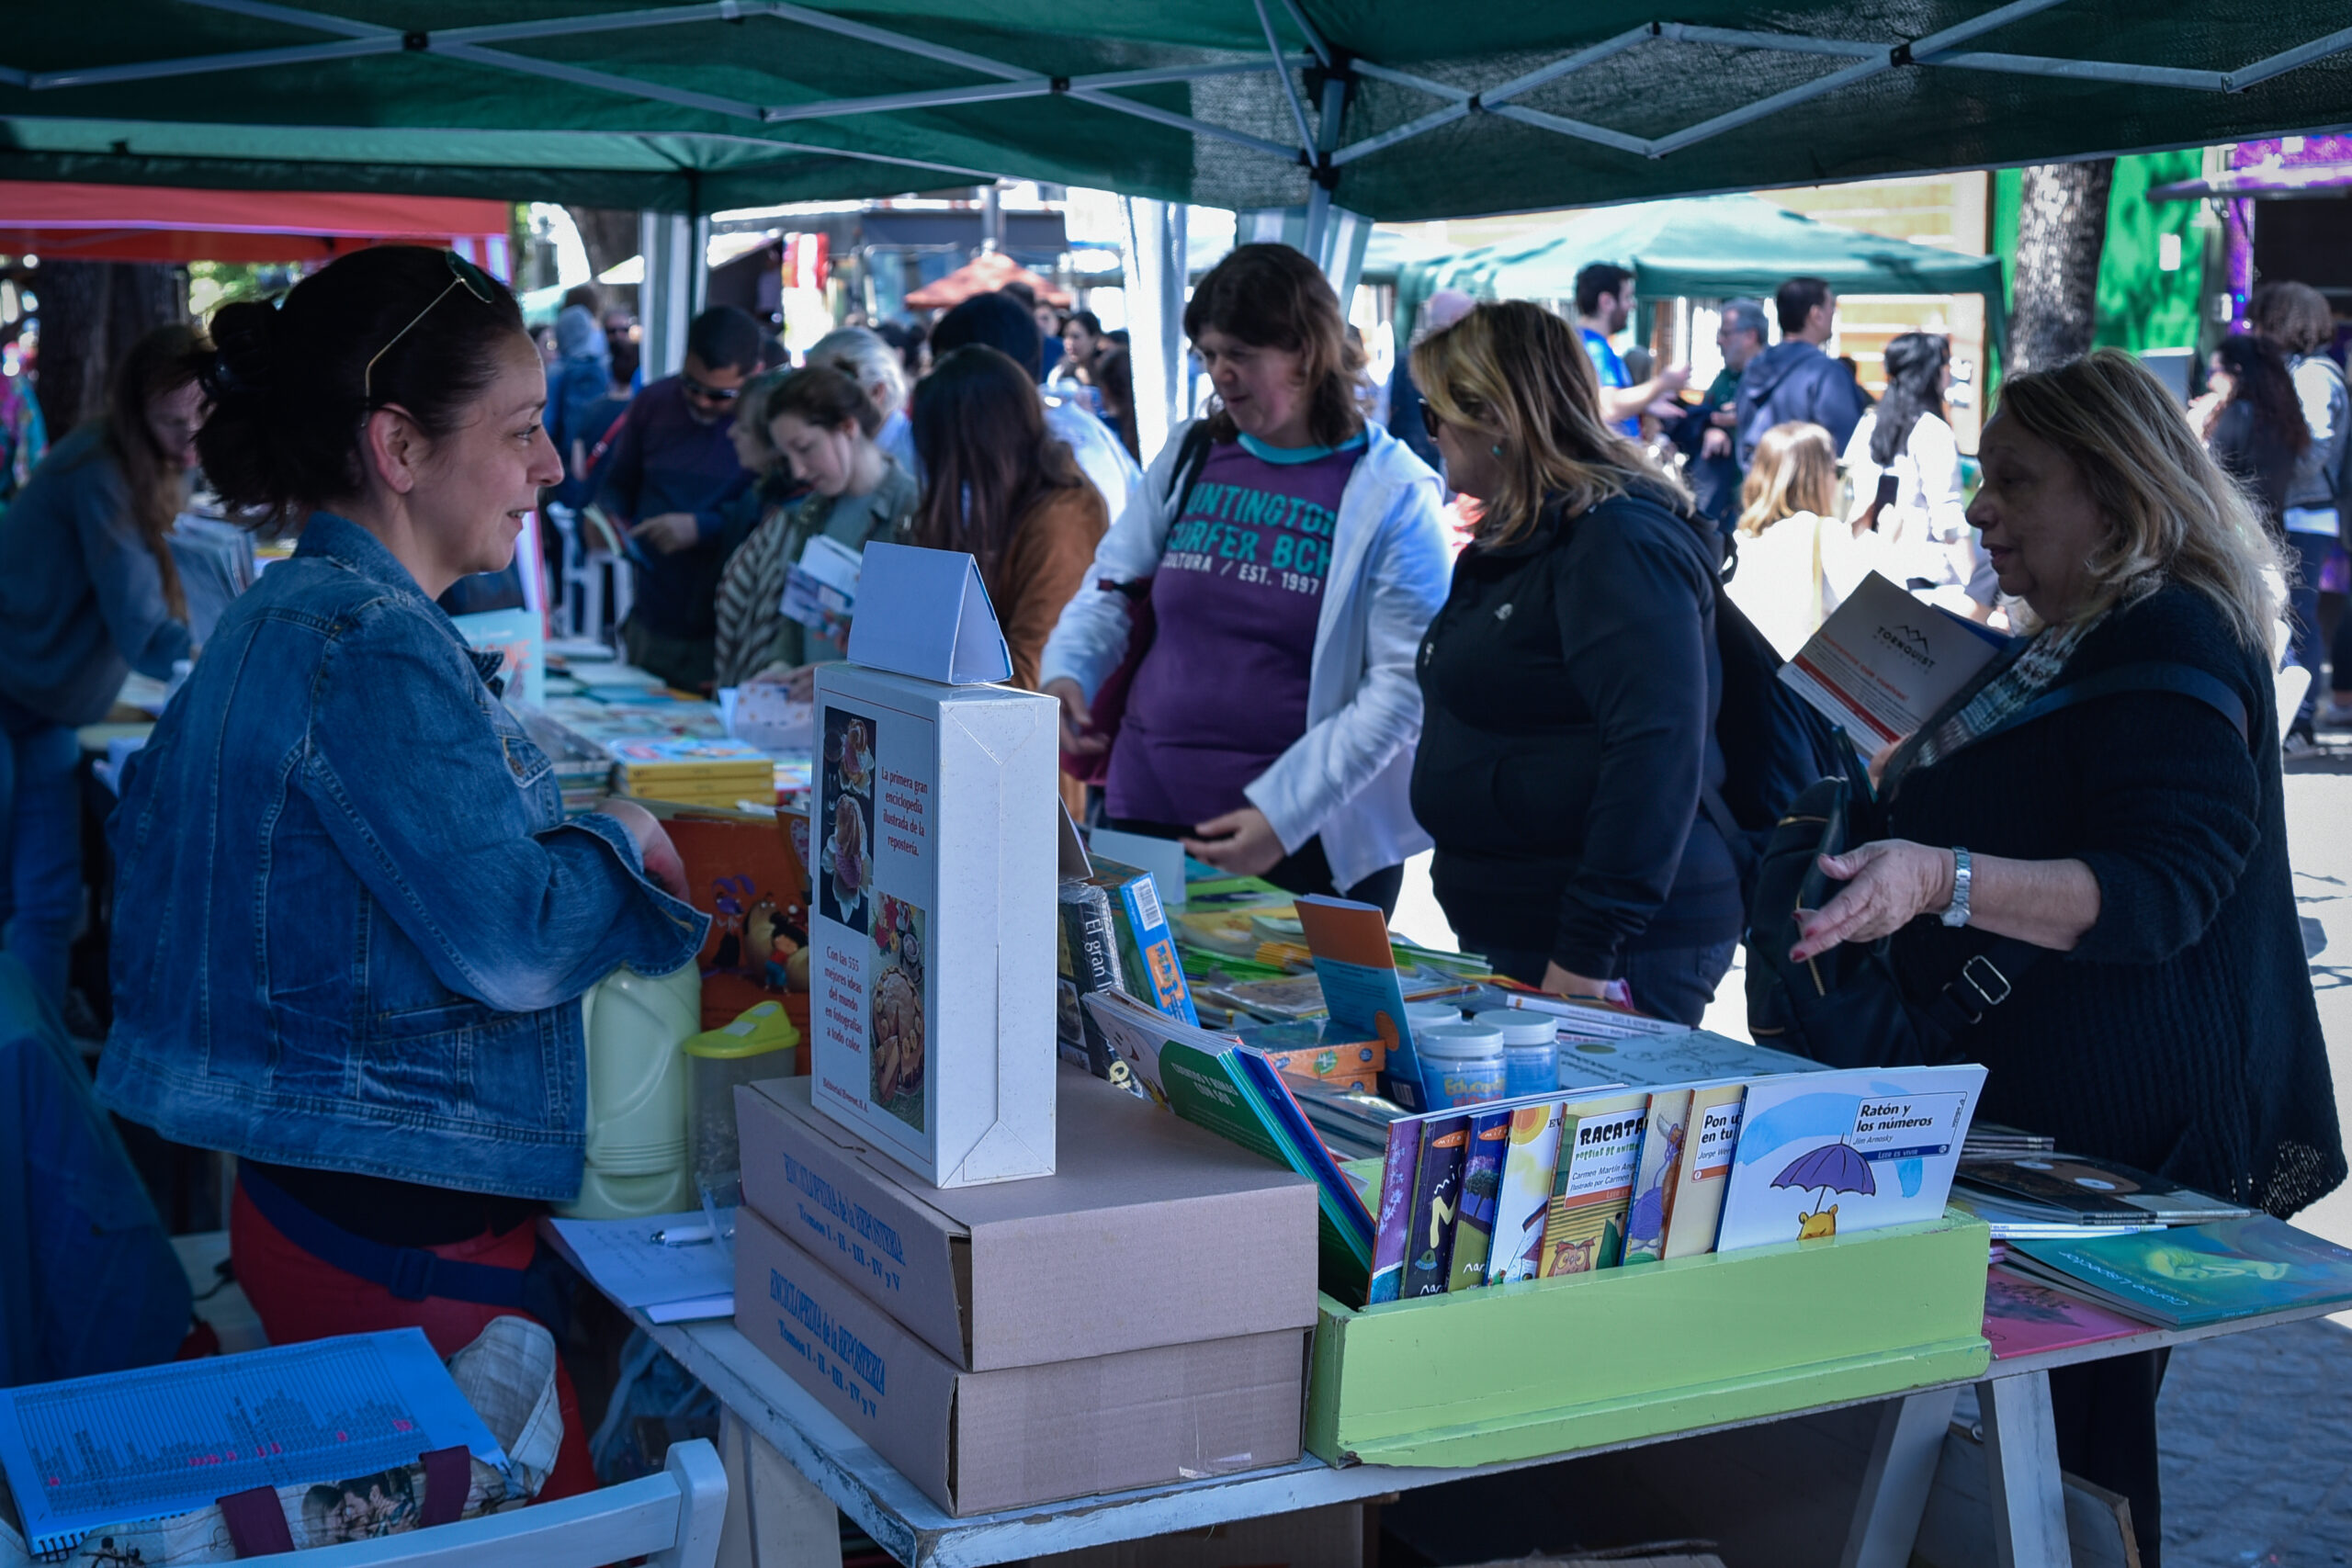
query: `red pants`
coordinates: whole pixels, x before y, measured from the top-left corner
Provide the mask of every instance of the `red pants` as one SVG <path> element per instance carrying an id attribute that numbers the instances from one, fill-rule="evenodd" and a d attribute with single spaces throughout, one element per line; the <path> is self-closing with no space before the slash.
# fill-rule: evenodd
<path id="1" fill-rule="evenodd" d="M 515 1314 L 510 1309 L 437 1297 L 411 1302 L 314 1258 L 290 1242 L 253 1205 L 241 1181 L 233 1199 L 230 1234 L 235 1274 L 272 1344 L 288 1344 L 333 1336 L 413 1326 L 423 1329 L 436 1353 L 447 1358 L 473 1340 L 494 1317 Z M 559 1357 L 556 1374 L 563 1435 L 556 1461 L 537 1501 L 553 1501 L 596 1489 L 572 1383 Z M 519 1270 L 530 1264 L 537 1247 L 535 1225 L 526 1224 L 500 1235 L 488 1235 L 428 1249 L 442 1258 Z"/>

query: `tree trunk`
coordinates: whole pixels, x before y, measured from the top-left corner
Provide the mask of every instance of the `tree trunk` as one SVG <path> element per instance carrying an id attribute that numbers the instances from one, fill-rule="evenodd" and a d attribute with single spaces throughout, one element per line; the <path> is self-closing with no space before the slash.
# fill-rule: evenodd
<path id="1" fill-rule="evenodd" d="M 2083 356 L 2093 344 L 2098 270 L 2105 240 L 2114 161 L 2108 159 L 2027 167 L 2023 172 L 2014 274 L 2014 301 L 2008 344 L 2011 375 L 2052 368 Z"/>
<path id="2" fill-rule="evenodd" d="M 163 264 L 54 261 L 44 264 L 36 275 L 40 330 L 36 369 L 36 390 L 51 441 L 104 411 L 107 380 L 112 368 L 141 336 L 155 325 L 186 319 L 187 276 L 184 267 Z"/>

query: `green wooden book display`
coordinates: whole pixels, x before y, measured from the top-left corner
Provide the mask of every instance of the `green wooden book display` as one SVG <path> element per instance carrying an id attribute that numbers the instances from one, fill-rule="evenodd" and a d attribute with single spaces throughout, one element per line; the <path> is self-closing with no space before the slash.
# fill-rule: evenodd
<path id="1" fill-rule="evenodd" d="M 1984 1223 L 1951 1209 L 1939 1220 L 1816 1241 L 1786 1243 L 1351 1309 L 1325 1294 L 1314 1345 L 1306 1447 L 1327 1461 L 1456 1467 L 1523 1460 L 1873 1397 L 1980 1375 L 1990 1362 L 1982 1329 L 1989 1233 Z"/>

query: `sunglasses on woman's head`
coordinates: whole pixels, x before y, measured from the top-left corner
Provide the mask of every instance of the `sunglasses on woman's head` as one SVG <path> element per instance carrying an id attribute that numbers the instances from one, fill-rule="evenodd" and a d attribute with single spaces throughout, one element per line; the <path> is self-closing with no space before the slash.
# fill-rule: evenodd
<path id="1" fill-rule="evenodd" d="M 368 406 L 372 407 L 372 372 L 375 365 L 403 337 L 415 327 L 451 292 L 461 287 L 483 304 L 493 303 L 496 288 L 481 269 L 453 251 L 444 251 L 442 254 L 452 276 L 452 280 L 372 356 L 363 371 L 363 396 Z"/>

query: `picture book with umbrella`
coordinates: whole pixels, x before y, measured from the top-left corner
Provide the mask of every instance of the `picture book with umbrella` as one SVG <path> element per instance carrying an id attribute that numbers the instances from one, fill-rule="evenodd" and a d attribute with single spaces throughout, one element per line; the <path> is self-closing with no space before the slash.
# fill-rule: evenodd
<path id="1" fill-rule="evenodd" d="M 1748 1089 L 1717 1243 L 1719 1252 L 1772 1242 L 1817 1240 L 1941 1216 L 1986 1071 L 1980 1066 L 1856 1070 L 1761 1079 Z"/>

